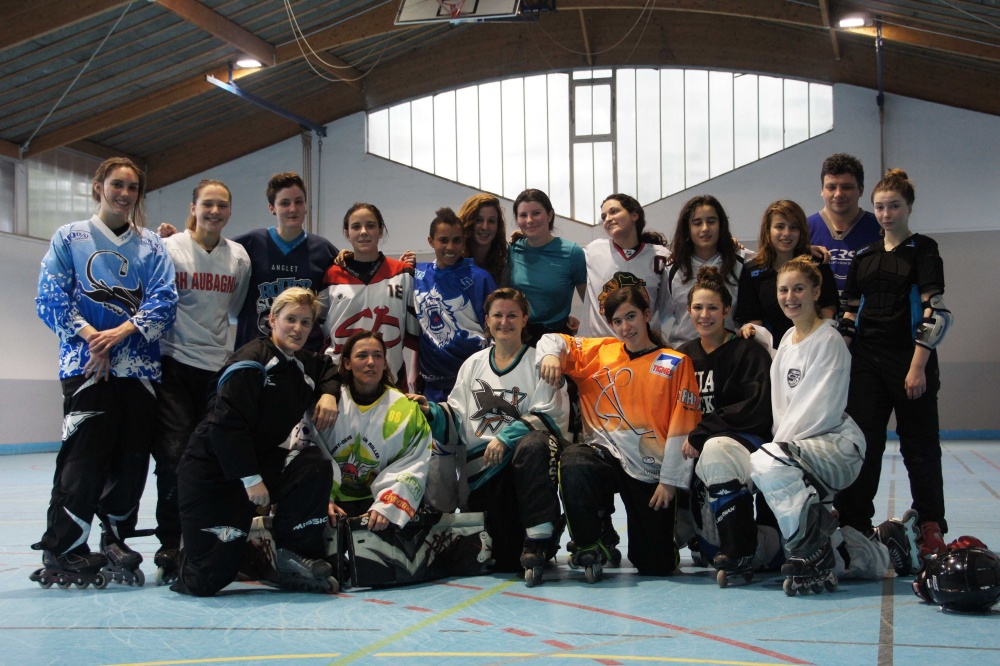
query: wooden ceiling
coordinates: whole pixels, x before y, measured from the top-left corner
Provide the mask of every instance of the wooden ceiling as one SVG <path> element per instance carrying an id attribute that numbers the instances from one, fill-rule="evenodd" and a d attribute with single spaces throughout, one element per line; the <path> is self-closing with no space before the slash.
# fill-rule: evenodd
<path id="1" fill-rule="evenodd" d="M 556 9 L 517 21 L 394 26 L 399 0 L 134 0 L 37 0 L 0 6 L 0 155 L 28 158 L 64 145 L 99 157 L 124 153 L 146 163 L 152 190 L 297 135 L 299 126 L 209 84 L 206 75 L 229 79 L 229 63 L 246 53 L 266 64 L 261 69 L 234 71 L 233 78 L 243 90 L 321 125 L 354 113 L 478 81 L 528 73 L 598 66 L 650 66 L 709 68 L 766 73 L 823 82 L 877 88 L 874 26 L 848 31 L 834 27 L 843 16 L 863 12 L 882 21 L 885 91 L 1000 116 L 1000 3 L 996 0 L 887 0 L 869 3 L 823 0 L 555 0 Z"/>

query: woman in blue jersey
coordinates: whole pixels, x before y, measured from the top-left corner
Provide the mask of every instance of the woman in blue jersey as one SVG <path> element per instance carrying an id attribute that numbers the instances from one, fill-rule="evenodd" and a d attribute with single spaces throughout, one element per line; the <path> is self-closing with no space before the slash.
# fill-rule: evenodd
<path id="1" fill-rule="evenodd" d="M 92 195 L 100 207 L 92 218 L 60 227 L 42 263 L 36 302 L 38 315 L 60 338 L 60 377 L 64 399 L 63 443 L 57 460 L 46 531 L 36 548 L 43 551 L 43 565 L 53 574 L 93 573 L 110 560 L 113 566 L 134 571 L 143 558 L 123 544 L 136 525 L 136 510 L 145 482 L 153 431 L 148 425 L 156 419 L 156 386 L 162 379 L 158 338 L 173 324 L 177 299 L 173 264 L 158 237 L 143 228 L 146 178 L 142 170 L 127 158 L 110 158 L 102 163 L 93 178 Z M 96 512 L 102 522 L 101 553 L 91 553 L 87 545 L 92 518 Z"/>

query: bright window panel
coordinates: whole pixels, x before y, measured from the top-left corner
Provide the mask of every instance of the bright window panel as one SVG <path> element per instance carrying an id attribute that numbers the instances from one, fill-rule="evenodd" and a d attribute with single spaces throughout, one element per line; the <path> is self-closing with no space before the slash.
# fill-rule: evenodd
<path id="1" fill-rule="evenodd" d="M 589 211 L 584 211 L 588 215 L 579 219 L 594 225 L 600 218 L 600 209 L 601 203 L 606 196 L 616 192 L 614 181 L 614 146 L 611 141 L 593 143 L 594 164 L 593 185 L 594 197 Z"/>
<path id="2" fill-rule="evenodd" d="M 785 79 L 784 84 L 784 148 L 809 139 L 809 85 L 805 82 Z"/>
<path id="3" fill-rule="evenodd" d="M 480 188 L 480 143 L 479 86 L 472 86 L 455 92 L 456 112 L 455 132 L 456 130 L 457 174 L 458 181 L 476 188 Z"/>
<path id="4" fill-rule="evenodd" d="M 637 139 L 636 135 L 637 119 L 636 98 L 637 71 L 632 69 L 622 69 L 617 72 L 616 83 L 617 89 L 616 102 L 617 129 L 616 134 L 617 146 L 618 189 L 624 193 L 637 193 L 638 186 L 637 163 Z"/>
<path id="5" fill-rule="evenodd" d="M 480 172 L 481 176 L 480 187 L 488 192 L 503 193 L 502 147 L 501 136 L 501 87 L 497 82 L 479 85 L 479 111 L 480 127 L 485 128 L 480 134 Z"/>
<path id="6" fill-rule="evenodd" d="M 592 87 L 587 85 L 577 85 L 574 90 L 575 100 L 575 133 L 577 137 L 594 135 L 593 126 L 593 100 Z"/>
<path id="7" fill-rule="evenodd" d="M 602 79 L 611 78 L 614 74 L 613 70 L 609 69 L 604 69 L 602 70 L 593 70 L 592 75 L 592 79 Z"/>
<path id="8" fill-rule="evenodd" d="M 609 83 L 604 85 L 597 85 L 593 87 L 593 134 L 598 135 L 607 135 L 611 133 L 612 103 L 611 87 Z"/>
<path id="9" fill-rule="evenodd" d="M 434 97 L 433 111 L 434 115 L 433 129 L 434 141 L 434 173 L 444 178 L 457 181 L 457 146 L 456 117 L 456 96 L 454 92 L 447 92 Z"/>
<path id="10" fill-rule="evenodd" d="M 703 71 L 689 70 L 685 72 L 685 129 L 686 185 L 689 187 L 709 179 L 709 137 L 708 108 L 708 73 Z"/>
<path id="11" fill-rule="evenodd" d="M 525 187 L 526 154 L 525 149 L 525 107 L 523 78 L 505 81 L 501 85 L 503 162 L 504 185 L 503 194 L 509 198 L 515 198 Z"/>
<path id="12" fill-rule="evenodd" d="M 642 69 L 635 72 L 635 125 L 633 129 L 636 137 L 636 165 L 637 187 L 626 192 L 634 195 L 641 201 L 651 202 L 661 198 L 661 164 L 660 153 L 661 139 L 660 76 L 658 70 Z"/>
<path id="13" fill-rule="evenodd" d="M 571 210 L 570 163 L 569 91 L 570 81 L 568 74 L 551 74 L 547 76 L 548 86 L 548 134 L 549 150 L 548 154 L 549 186 L 548 194 L 556 212 L 565 216 L 569 215 Z"/>
<path id="14" fill-rule="evenodd" d="M 661 124 L 661 197 L 669 196 L 686 188 L 685 173 L 685 95 L 683 70 L 666 70 L 660 72 Z"/>
<path id="15" fill-rule="evenodd" d="M 372 113 L 368 115 L 368 151 L 374 155 L 385 158 L 389 158 L 389 113 L 388 109 L 384 109 Z"/>
<path id="16" fill-rule="evenodd" d="M 0 159 L 0 232 L 13 233 L 15 229 L 15 217 L 16 213 L 15 204 L 15 163 L 4 159 Z"/>
<path id="17" fill-rule="evenodd" d="M 412 167 L 411 122 L 410 103 L 404 103 L 389 109 L 390 117 L 389 127 L 390 131 L 390 159 Z"/>
<path id="18" fill-rule="evenodd" d="M 734 146 L 734 167 L 741 167 L 758 159 L 759 140 L 758 133 L 758 77 L 754 75 L 745 75 L 734 76 L 734 101 L 733 105 L 735 110 L 733 142 Z"/>
<path id="19" fill-rule="evenodd" d="M 782 150 L 784 146 L 783 131 L 784 127 L 783 114 L 783 80 L 778 78 L 760 76 L 758 90 L 759 98 L 758 102 L 759 114 L 759 154 L 761 158 Z"/>
<path id="20" fill-rule="evenodd" d="M 547 77 L 543 75 L 524 78 L 524 92 L 525 178 L 526 186 L 549 192 L 548 126 L 548 114 L 539 112 L 547 107 L 548 93 Z"/>
<path id="21" fill-rule="evenodd" d="M 810 84 L 810 138 L 833 129 L 833 111 L 832 86 L 817 84 Z"/>
<path id="22" fill-rule="evenodd" d="M 434 101 L 433 97 L 426 97 L 412 101 L 411 106 L 412 157 L 412 167 L 433 173 L 435 168 L 434 142 L 435 126 Z"/>
<path id="23" fill-rule="evenodd" d="M 734 168 L 734 134 L 733 77 L 729 72 L 710 72 L 709 80 L 710 177 L 714 177 L 730 171 Z"/>
<path id="24" fill-rule="evenodd" d="M 573 162 L 574 184 L 573 200 L 574 204 L 573 215 L 575 219 L 593 222 L 594 184 L 594 144 L 588 143 L 581 143 L 573 145 Z"/>

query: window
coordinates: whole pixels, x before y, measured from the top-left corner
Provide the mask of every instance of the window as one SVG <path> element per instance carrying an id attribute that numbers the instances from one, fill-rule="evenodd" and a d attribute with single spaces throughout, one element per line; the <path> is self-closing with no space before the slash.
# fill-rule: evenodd
<path id="1" fill-rule="evenodd" d="M 789 79 L 729 72 L 679 69 L 623 68 L 540 75 L 479 84 L 407 102 L 368 114 L 368 152 L 512 200 L 527 186 L 547 191 L 558 214 L 596 225 L 602 198 L 616 191 L 632 194 L 643 204 L 651 203 L 833 129 L 832 87 Z"/>
<path id="2" fill-rule="evenodd" d="M 97 206 L 91 196 L 93 175 L 102 161 L 68 150 L 55 150 L 41 154 L 38 158 L 27 159 L 28 183 L 28 236 L 49 239 L 59 227 L 74 221 L 88 219 L 96 212 Z"/>

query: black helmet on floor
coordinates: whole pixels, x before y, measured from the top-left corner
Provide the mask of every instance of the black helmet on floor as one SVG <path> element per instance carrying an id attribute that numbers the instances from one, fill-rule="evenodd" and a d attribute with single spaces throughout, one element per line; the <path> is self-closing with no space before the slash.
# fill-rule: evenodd
<path id="1" fill-rule="evenodd" d="M 954 550 L 929 562 L 912 583 L 915 594 L 925 601 L 939 605 L 945 610 L 960 612 L 986 612 L 1000 600 L 1000 557 L 985 548 L 968 547 Z"/>

